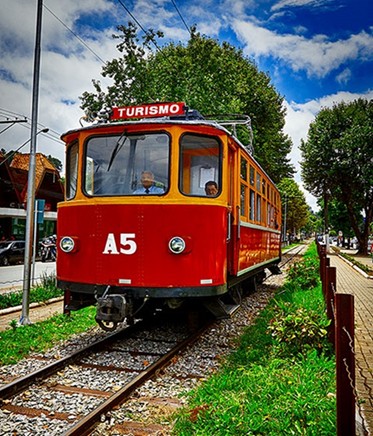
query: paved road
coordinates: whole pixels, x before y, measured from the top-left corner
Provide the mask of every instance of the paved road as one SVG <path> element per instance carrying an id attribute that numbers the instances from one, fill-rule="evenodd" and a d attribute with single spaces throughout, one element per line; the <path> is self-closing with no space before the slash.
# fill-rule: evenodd
<path id="1" fill-rule="evenodd" d="M 10 289 L 22 289 L 23 283 L 24 265 L 1 266 L 0 269 L 0 292 Z M 56 262 L 36 262 L 35 264 L 34 283 L 36 284 L 45 273 L 48 276 L 56 272 Z"/>

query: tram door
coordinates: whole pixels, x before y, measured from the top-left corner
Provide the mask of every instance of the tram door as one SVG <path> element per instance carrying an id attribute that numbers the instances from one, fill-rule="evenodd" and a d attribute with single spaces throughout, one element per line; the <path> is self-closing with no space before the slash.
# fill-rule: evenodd
<path id="1" fill-rule="evenodd" d="M 240 216 L 240 212 L 234 200 L 235 196 L 235 184 L 237 169 L 236 156 L 237 158 L 237 149 L 228 143 L 228 214 L 227 227 L 228 225 L 227 234 L 227 243 L 228 275 L 234 275 L 237 271 L 237 265 L 236 252 L 235 248 L 237 243 L 237 223 L 239 223 Z"/>

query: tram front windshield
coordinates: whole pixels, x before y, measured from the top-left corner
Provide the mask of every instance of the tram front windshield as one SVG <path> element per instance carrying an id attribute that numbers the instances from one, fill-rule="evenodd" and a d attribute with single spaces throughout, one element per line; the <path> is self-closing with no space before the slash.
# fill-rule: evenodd
<path id="1" fill-rule="evenodd" d="M 151 178 L 151 193 L 163 194 L 167 191 L 169 183 L 169 158 L 170 140 L 168 135 L 164 133 L 133 135 L 124 134 L 117 136 L 93 137 L 88 140 L 86 148 L 85 167 L 85 178 L 84 189 L 87 194 L 95 196 L 118 195 L 132 195 L 141 192 L 142 185 L 141 180 L 144 175 Z"/>
<path id="2" fill-rule="evenodd" d="M 162 196 L 168 192 L 170 184 L 170 154 L 171 142 L 170 135 L 164 132 L 129 134 L 124 133 L 120 135 L 102 136 L 93 136 L 87 140 L 85 149 L 84 163 L 83 191 L 90 196 L 113 196 L 153 194 Z M 206 196 L 205 184 L 213 182 L 216 187 L 216 193 L 211 196 L 216 197 L 220 195 L 221 180 L 221 143 L 217 138 L 208 136 L 187 133 L 181 136 L 178 144 L 179 150 L 179 191 L 186 196 Z M 67 176 L 73 185 L 77 181 L 73 178 L 76 159 L 73 152 L 67 154 L 67 166 L 72 169 Z M 67 199 L 74 198 L 74 189 L 70 186 L 71 195 Z"/>

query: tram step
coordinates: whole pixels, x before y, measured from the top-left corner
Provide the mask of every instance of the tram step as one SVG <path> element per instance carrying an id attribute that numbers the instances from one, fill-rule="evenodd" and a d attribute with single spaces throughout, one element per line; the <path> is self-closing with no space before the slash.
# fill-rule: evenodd
<path id="1" fill-rule="evenodd" d="M 282 274 L 282 272 L 278 265 L 274 265 L 268 268 L 273 275 L 278 275 Z"/>
<path id="2" fill-rule="evenodd" d="M 208 301 L 204 303 L 205 307 L 218 319 L 222 319 L 230 317 L 240 306 L 239 304 L 226 304 L 222 301 L 220 299 L 216 299 L 214 300 Z"/>

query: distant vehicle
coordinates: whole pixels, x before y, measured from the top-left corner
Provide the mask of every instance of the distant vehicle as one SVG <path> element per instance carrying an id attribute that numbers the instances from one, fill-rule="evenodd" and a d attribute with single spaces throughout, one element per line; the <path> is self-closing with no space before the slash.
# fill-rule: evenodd
<path id="1" fill-rule="evenodd" d="M 0 241 L 0 265 L 7 266 L 13 263 L 24 262 L 25 246 L 25 241 Z"/>

